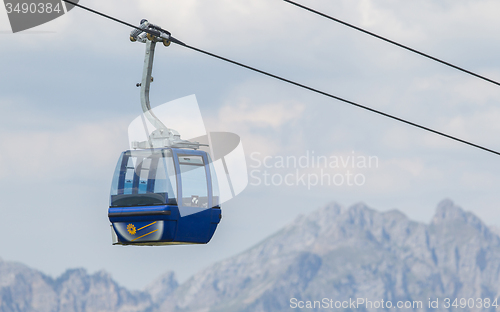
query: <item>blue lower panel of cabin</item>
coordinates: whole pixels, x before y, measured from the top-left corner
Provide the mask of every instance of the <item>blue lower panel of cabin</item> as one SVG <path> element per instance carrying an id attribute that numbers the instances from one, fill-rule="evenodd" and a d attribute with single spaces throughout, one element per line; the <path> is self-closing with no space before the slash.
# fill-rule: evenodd
<path id="1" fill-rule="evenodd" d="M 207 209 L 200 212 L 179 218 L 178 225 L 179 225 L 178 230 L 176 234 L 175 240 L 181 242 L 202 243 L 206 243 L 210 240 L 208 236 L 209 235 L 210 217 L 210 209 Z"/>
<path id="2" fill-rule="evenodd" d="M 218 208 L 213 208 L 209 209 L 206 209 L 200 212 L 179 218 L 178 225 L 178 229 L 175 237 L 175 241 L 191 243 L 208 243 L 214 234 L 221 217 L 221 210 Z"/>
<path id="3" fill-rule="evenodd" d="M 208 239 L 210 240 L 214 234 L 218 225 L 219 224 L 222 217 L 221 210 L 220 208 L 212 208 L 211 211 L 211 221 L 209 229 Z"/>
<path id="4" fill-rule="evenodd" d="M 214 234 L 221 217 L 221 210 L 217 207 L 206 209 L 200 212 L 182 217 L 180 217 L 178 207 L 174 206 L 151 206 L 147 207 L 114 207 L 109 209 L 108 213 L 114 233 L 114 244 L 131 245 L 137 244 L 142 245 L 188 244 L 204 244 L 209 242 Z"/>

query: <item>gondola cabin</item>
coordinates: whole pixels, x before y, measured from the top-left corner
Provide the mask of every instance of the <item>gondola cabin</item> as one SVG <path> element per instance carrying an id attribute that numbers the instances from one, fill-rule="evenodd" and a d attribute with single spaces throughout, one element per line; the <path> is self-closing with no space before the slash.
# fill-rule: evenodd
<path id="1" fill-rule="evenodd" d="M 129 150 L 122 153 L 117 164 L 113 177 L 108 215 L 112 227 L 113 244 L 124 245 L 162 245 L 185 244 L 205 244 L 210 241 L 221 219 L 221 210 L 219 204 L 218 186 L 214 170 L 210 160 L 210 156 L 205 151 L 174 148 L 153 148 L 155 149 Z"/>

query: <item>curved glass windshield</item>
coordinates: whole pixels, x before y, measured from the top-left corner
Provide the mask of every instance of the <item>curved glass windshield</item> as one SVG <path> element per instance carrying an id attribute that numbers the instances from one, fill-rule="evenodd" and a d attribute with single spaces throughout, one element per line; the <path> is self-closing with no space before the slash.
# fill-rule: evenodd
<path id="1" fill-rule="evenodd" d="M 175 170 L 171 151 L 167 149 L 152 149 L 150 150 L 135 150 L 122 153 L 115 170 L 111 190 L 110 206 L 114 207 L 137 206 L 159 205 L 170 204 L 177 205 L 176 194 Z"/>

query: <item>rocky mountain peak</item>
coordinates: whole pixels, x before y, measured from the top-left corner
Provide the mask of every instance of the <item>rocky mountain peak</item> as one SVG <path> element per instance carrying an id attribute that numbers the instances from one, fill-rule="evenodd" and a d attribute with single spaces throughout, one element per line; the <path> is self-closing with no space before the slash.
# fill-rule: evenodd
<path id="1" fill-rule="evenodd" d="M 438 232 L 452 234 L 459 238 L 465 238 L 478 235 L 488 240 L 495 240 L 499 237 L 492 231 L 488 227 L 482 220 L 472 213 L 465 211 L 460 207 L 454 204 L 455 203 L 447 198 L 439 203 L 430 225 L 434 229 L 439 229 Z"/>
<path id="2" fill-rule="evenodd" d="M 176 290 L 179 285 L 175 273 L 171 271 L 164 274 L 154 281 L 148 285 L 144 290 L 150 295 L 153 302 L 163 302 L 167 296 L 171 294 L 175 290 Z"/>
<path id="3" fill-rule="evenodd" d="M 296 218 L 296 222 L 300 220 L 305 220 L 308 222 L 313 222 L 321 226 L 326 225 L 325 222 L 330 222 L 338 217 L 344 210 L 342 206 L 335 202 L 332 202 L 316 210 L 306 216 L 302 215 Z"/>
<path id="4" fill-rule="evenodd" d="M 443 199 L 438 205 L 434 216 L 431 222 L 437 224 L 444 222 L 452 220 L 461 221 L 467 221 L 467 213 L 460 207 L 455 205 L 453 201 L 449 199 Z"/>

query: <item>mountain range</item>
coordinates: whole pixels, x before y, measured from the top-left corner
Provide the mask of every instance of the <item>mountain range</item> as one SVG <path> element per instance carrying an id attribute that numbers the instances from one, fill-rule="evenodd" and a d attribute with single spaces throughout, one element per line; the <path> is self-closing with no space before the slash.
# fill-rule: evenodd
<path id="1" fill-rule="evenodd" d="M 172 271 L 161 276 L 142 291 L 130 291 L 119 285 L 104 271 L 90 275 L 83 269 L 72 269 L 55 279 L 19 263 L 0 261 L 0 311 L 83 311 L 150 311 L 193 312 L 254 311 L 259 312 L 340 310 L 347 311 L 400 311 L 496 311 L 496 299 L 500 294 L 500 236 L 473 214 L 465 211 L 448 199 L 438 204 L 434 217 L 429 224 L 412 221 L 397 210 L 381 212 L 372 209 L 363 204 L 357 204 L 348 208 L 332 203 L 305 216 L 301 216 L 278 232 L 242 253 L 214 264 L 193 276 L 183 284 L 178 283 Z"/>

